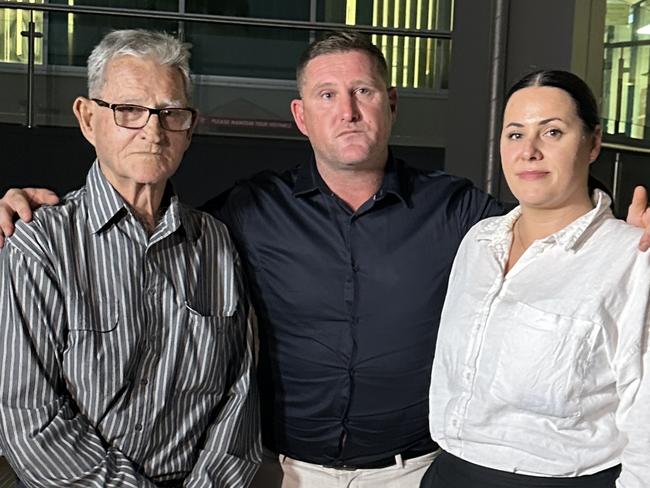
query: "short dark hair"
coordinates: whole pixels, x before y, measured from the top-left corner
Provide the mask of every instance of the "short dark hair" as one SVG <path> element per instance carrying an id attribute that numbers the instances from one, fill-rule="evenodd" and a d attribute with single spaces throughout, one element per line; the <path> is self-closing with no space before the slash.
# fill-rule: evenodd
<path id="1" fill-rule="evenodd" d="M 593 133 L 600 124 L 600 119 L 597 102 L 592 91 L 584 81 L 579 77 L 571 72 L 560 70 L 540 70 L 531 73 L 525 76 L 513 85 L 508 92 L 506 98 L 506 104 L 514 93 L 524 88 L 536 86 L 545 87 L 545 86 L 558 88 L 564 91 L 571 97 L 575 104 L 577 113 L 588 133 Z"/>
<path id="2" fill-rule="evenodd" d="M 367 35 L 356 32 L 350 31 L 344 32 L 333 32 L 328 34 L 325 38 L 315 41 L 309 45 L 299 58 L 296 70 L 296 78 L 299 92 L 301 91 L 305 67 L 311 60 L 319 56 L 328 54 L 343 53 L 351 51 L 360 51 L 366 53 L 370 59 L 374 61 L 378 73 L 385 82 L 388 88 L 389 84 L 388 67 L 384 56 L 381 50 L 371 42 Z"/>

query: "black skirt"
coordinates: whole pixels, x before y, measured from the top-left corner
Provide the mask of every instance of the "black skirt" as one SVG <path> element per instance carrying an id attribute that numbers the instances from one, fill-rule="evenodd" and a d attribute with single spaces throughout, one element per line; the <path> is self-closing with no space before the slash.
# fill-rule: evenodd
<path id="1" fill-rule="evenodd" d="M 614 488 L 622 467 L 618 465 L 595 474 L 583 476 L 566 478 L 544 477 L 530 476 L 491 469 L 468 462 L 443 451 L 435 460 L 422 479 L 420 488 Z"/>

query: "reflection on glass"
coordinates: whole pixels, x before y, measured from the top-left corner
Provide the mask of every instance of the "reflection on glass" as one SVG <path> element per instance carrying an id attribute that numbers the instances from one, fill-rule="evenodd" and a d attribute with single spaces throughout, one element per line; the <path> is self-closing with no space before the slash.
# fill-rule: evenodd
<path id="1" fill-rule="evenodd" d="M 650 67 L 650 2 L 646 0 L 634 2 L 619 0 L 608 0 L 605 31 L 604 74 L 602 114 L 605 121 L 605 130 L 606 134 L 619 135 L 625 138 L 650 140 L 649 120 L 650 112 L 650 93 L 648 89 L 650 82 L 648 74 Z"/>
<path id="2" fill-rule="evenodd" d="M 178 31 L 178 22 L 114 16 L 85 15 L 79 15 L 60 13 L 50 13 L 47 31 L 48 57 L 48 63 L 54 65 L 85 66 L 87 58 L 94 46 L 100 41 L 103 36 L 112 30 L 130 28 L 140 28 L 162 30 L 175 35 Z M 154 2 L 132 2 L 132 8 L 145 8 L 144 4 L 155 4 L 162 10 L 177 4 L 177 0 L 158 0 Z M 115 7 L 117 2 L 100 2 L 105 6 Z M 77 4 L 81 0 L 75 0 Z"/>
<path id="3" fill-rule="evenodd" d="M 32 15 L 29 10 L 3 8 L 5 9 L 0 9 L 0 62 L 27 64 L 28 55 L 28 37 L 21 34 L 29 29 L 30 18 L 33 18 L 37 32 L 43 33 L 43 12 L 34 12 Z M 42 64 L 43 60 L 43 45 L 42 40 L 37 38 L 34 45 L 35 51 L 35 64 Z M 32 0 L 31 2 L 19 0 L 15 0 L 14 3 L 23 3 L 27 4 L 32 3 L 42 4 L 44 0 Z"/>
<path id="4" fill-rule="evenodd" d="M 294 79 L 295 64 L 299 55 L 309 42 L 309 32 L 299 30 L 262 28 L 242 26 L 228 26 L 216 24 L 197 24 L 186 24 L 185 31 L 187 41 L 193 44 L 192 68 L 195 73 L 243 77 L 282 79 Z M 255 18 L 294 20 L 309 21 L 310 3 L 304 0 L 288 0 L 272 2 L 265 0 L 228 0 L 216 2 L 210 0 L 186 0 L 186 12 Z"/>

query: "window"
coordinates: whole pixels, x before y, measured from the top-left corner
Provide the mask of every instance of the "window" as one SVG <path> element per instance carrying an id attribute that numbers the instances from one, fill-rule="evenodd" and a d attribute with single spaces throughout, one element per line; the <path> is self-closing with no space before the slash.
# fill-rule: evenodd
<path id="1" fill-rule="evenodd" d="M 297 59 L 310 40 L 324 33 L 297 29 L 260 27 L 152 20 L 116 16 L 80 15 L 50 12 L 44 24 L 43 13 L 35 12 L 34 17 L 38 32 L 46 33 L 47 65 L 84 66 L 91 49 L 108 30 L 123 28 L 156 28 L 182 36 L 193 45 L 192 69 L 197 74 L 255 78 L 292 80 Z M 453 0 L 284 0 L 272 2 L 264 0 L 123 0 L 49 0 L 54 4 L 94 6 L 219 15 L 250 18 L 328 22 L 393 28 L 442 30 L 450 32 L 453 20 Z M 449 40 L 383 35 L 373 35 L 373 40 L 383 51 L 388 62 L 391 83 L 397 86 L 438 90 L 446 90 L 450 50 Z M 19 33 L 27 28 L 30 13 L 26 10 L 0 9 L 1 62 L 26 63 L 28 39 Z M 43 41 L 36 40 L 36 63 L 43 64 Z M 20 3 L 43 3 L 41 0 L 16 0 Z"/>
<path id="2" fill-rule="evenodd" d="M 28 57 L 28 37 L 21 34 L 29 29 L 29 25 L 30 19 L 33 19 L 37 32 L 43 32 L 43 13 L 34 11 L 33 18 L 28 10 L 12 9 L 6 8 L 0 10 L 0 62 L 26 64 Z M 43 50 L 41 40 L 35 41 L 35 64 L 42 64 L 43 60 Z M 15 3 L 43 3 L 43 0 L 35 0 L 29 1 L 15 0 Z"/>
<path id="3" fill-rule="evenodd" d="M 602 109 L 605 133 L 627 139 L 650 140 L 650 102 L 649 81 L 650 58 L 650 1 L 616 0 L 608 0 L 607 7 L 605 33 L 604 75 Z"/>
<path id="4" fill-rule="evenodd" d="M 382 27 L 451 31 L 453 20 L 453 0 L 322 0 L 319 4 L 320 21 L 345 23 L 351 25 L 361 24 Z M 450 41 L 443 39 L 428 39 L 413 37 L 373 35 L 372 40 L 383 52 L 388 64 L 391 84 L 400 87 L 425 88 L 433 90 L 448 89 L 448 68 L 450 59 Z"/>

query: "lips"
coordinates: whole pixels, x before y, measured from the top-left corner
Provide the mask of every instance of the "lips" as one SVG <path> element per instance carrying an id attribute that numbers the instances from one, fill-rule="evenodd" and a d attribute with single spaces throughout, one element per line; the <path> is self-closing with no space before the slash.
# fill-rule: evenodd
<path id="1" fill-rule="evenodd" d="M 542 179 L 551 173 L 547 171 L 535 170 L 531 170 L 529 171 L 524 171 L 516 174 L 519 178 L 528 181 L 533 181 Z"/>

